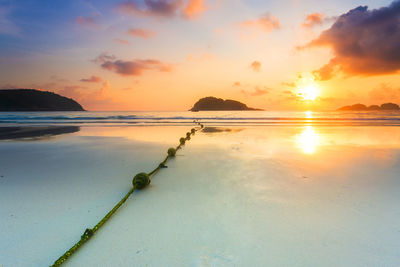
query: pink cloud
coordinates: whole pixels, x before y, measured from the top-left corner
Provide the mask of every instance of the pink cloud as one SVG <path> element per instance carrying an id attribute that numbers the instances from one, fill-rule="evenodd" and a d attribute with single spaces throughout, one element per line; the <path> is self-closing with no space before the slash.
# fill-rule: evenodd
<path id="1" fill-rule="evenodd" d="M 99 56 L 92 60 L 91 61 L 95 63 L 104 63 L 106 61 L 112 61 L 116 59 L 117 58 L 113 55 L 111 55 L 107 52 L 104 52 L 99 55 Z"/>
<path id="2" fill-rule="evenodd" d="M 102 81 L 101 77 L 95 76 L 93 75 L 89 78 L 79 80 L 82 82 L 85 82 L 98 83 Z"/>
<path id="3" fill-rule="evenodd" d="M 121 3 L 116 6 L 116 10 L 123 14 L 137 16 L 160 17 L 175 17 L 180 16 L 186 18 L 192 18 L 200 16 L 205 10 L 204 0 L 185 0 L 187 1 L 179 0 L 144 0 L 142 5 L 138 5 L 135 1 L 126 1 Z"/>
<path id="4" fill-rule="evenodd" d="M 136 37 L 147 39 L 148 39 L 155 36 L 157 34 L 154 32 L 149 30 L 137 28 L 130 28 L 126 33 L 131 36 Z"/>
<path id="5" fill-rule="evenodd" d="M 254 20 L 247 20 L 241 23 L 242 26 L 247 27 L 253 27 L 258 28 L 264 31 L 269 32 L 274 31 L 272 30 L 280 29 L 280 22 L 279 18 L 276 17 L 267 13 Z"/>
<path id="6" fill-rule="evenodd" d="M 133 15 L 151 16 L 172 17 L 176 15 L 178 11 L 182 6 L 183 4 L 181 0 L 174 0 L 170 1 L 166 0 L 144 0 L 144 6 L 140 7 L 133 1 L 127 1 L 117 5 L 117 10 L 124 14 Z"/>
<path id="7" fill-rule="evenodd" d="M 112 71 L 119 74 L 123 76 L 138 76 L 142 75 L 143 71 L 150 70 L 154 70 L 162 72 L 168 72 L 172 71 L 172 65 L 164 63 L 158 60 L 150 59 L 145 60 L 138 59 L 130 61 L 118 60 L 113 61 L 107 60 L 109 61 L 104 61 L 101 65 L 102 68 Z"/>

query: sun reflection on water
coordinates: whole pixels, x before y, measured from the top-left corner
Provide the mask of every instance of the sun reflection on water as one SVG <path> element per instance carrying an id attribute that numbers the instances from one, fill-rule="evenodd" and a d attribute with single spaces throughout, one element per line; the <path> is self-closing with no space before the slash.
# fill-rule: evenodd
<path id="1" fill-rule="evenodd" d="M 296 142 L 300 149 L 306 154 L 314 154 L 316 151 L 316 149 L 320 143 L 320 137 L 313 127 L 311 126 L 306 126 L 305 128 L 300 134 L 296 135 Z"/>

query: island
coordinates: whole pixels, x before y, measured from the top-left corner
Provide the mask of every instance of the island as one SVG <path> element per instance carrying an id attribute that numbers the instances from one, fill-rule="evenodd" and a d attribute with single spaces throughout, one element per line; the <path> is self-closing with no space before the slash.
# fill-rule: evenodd
<path id="1" fill-rule="evenodd" d="M 380 105 L 381 106 L 375 105 L 367 106 L 363 104 L 356 104 L 349 106 L 345 106 L 338 109 L 338 111 L 383 111 L 396 110 L 400 110 L 400 109 L 399 105 L 392 103 L 387 103 Z"/>
<path id="2" fill-rule="evenodd" d="M 254 111 L 261 110 L 263 109 L 257 109 L 249 107 L 245 104 L 238 101 L 226 99 L 228 100 L 225 100 L 220 98 L 212 97 L 205 97 L 197 101 L 194 105 L 189 111 L 195 112 L 200 111 L 222 111 L 243 110 L 249 110 Z"/>
<path id="3" fill-rule="evenodd" d="M 36 90 L 37 89 L 0 89 L 0 111 L 4 112 L 23 111 L 84 111 L 83 107 L 79 103 L 74 100 L 70 98 L 65 97 L 52 92 Z"/>

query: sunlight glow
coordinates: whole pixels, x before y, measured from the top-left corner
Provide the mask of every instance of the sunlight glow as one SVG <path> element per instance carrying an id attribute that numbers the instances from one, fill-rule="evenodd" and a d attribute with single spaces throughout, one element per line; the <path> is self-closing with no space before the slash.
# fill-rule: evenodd
<path id="1" fill-rule="evenodd" d="M 305 100 L 309 100 L 314 101 L 319 95 L 319 89 L 314 85 L 309 85 L 298 89 L 298 95 L 302 97 L 304 101 Z"/>
<path id="2" fill-rule="evenodd" d="M 312 126 L 306 126 L 302 133 L 298 134 L 296 137 L 296 142 L 297 144 L 305 154 L 314 154 L 318 145 L 320 144 L 320 138 L 319 136 Z"/>

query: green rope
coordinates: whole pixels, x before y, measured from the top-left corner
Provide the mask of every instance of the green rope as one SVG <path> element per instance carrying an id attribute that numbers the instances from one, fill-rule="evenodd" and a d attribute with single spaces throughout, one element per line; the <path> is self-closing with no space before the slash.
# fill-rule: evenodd
<path id="1" fill-rule="evenodd" d="M 96 231 L 108 221 L 111 217 L 129 197 L 136 189 L 142 189 L 146 187 L 150 182 L 150 176 L 156 173 L 162 168 L 166 167 L 165 163 L 167 162 L 170 157 L 174 157 L 177 150 L 181 149 L 185 142 L 185 141 L 190 140 L 190 135 L 194 135 L 197 130 L 193 128 L 191 131 L 186 134 L 186 138 L 180 138 L 180 144 L 175 148 L 168 148 L 168 154 L 164 160 L 152 171 L 149 173 L 140 173 L 136 175 L 133 179 L 133 186 L 127 194 L 114 206 L 112 210 L 107 213 L 92 229 L 88 228 L 86 229 L 78 242 L 73 246 L 54 262 L 52 266 L 59 266 L 62 264 L 80 248 L 84 244 L 94 235 Z M 200 123 L 195 121 L 195 123 L 199 125 L 201 130 L 204 126 Z"/>

